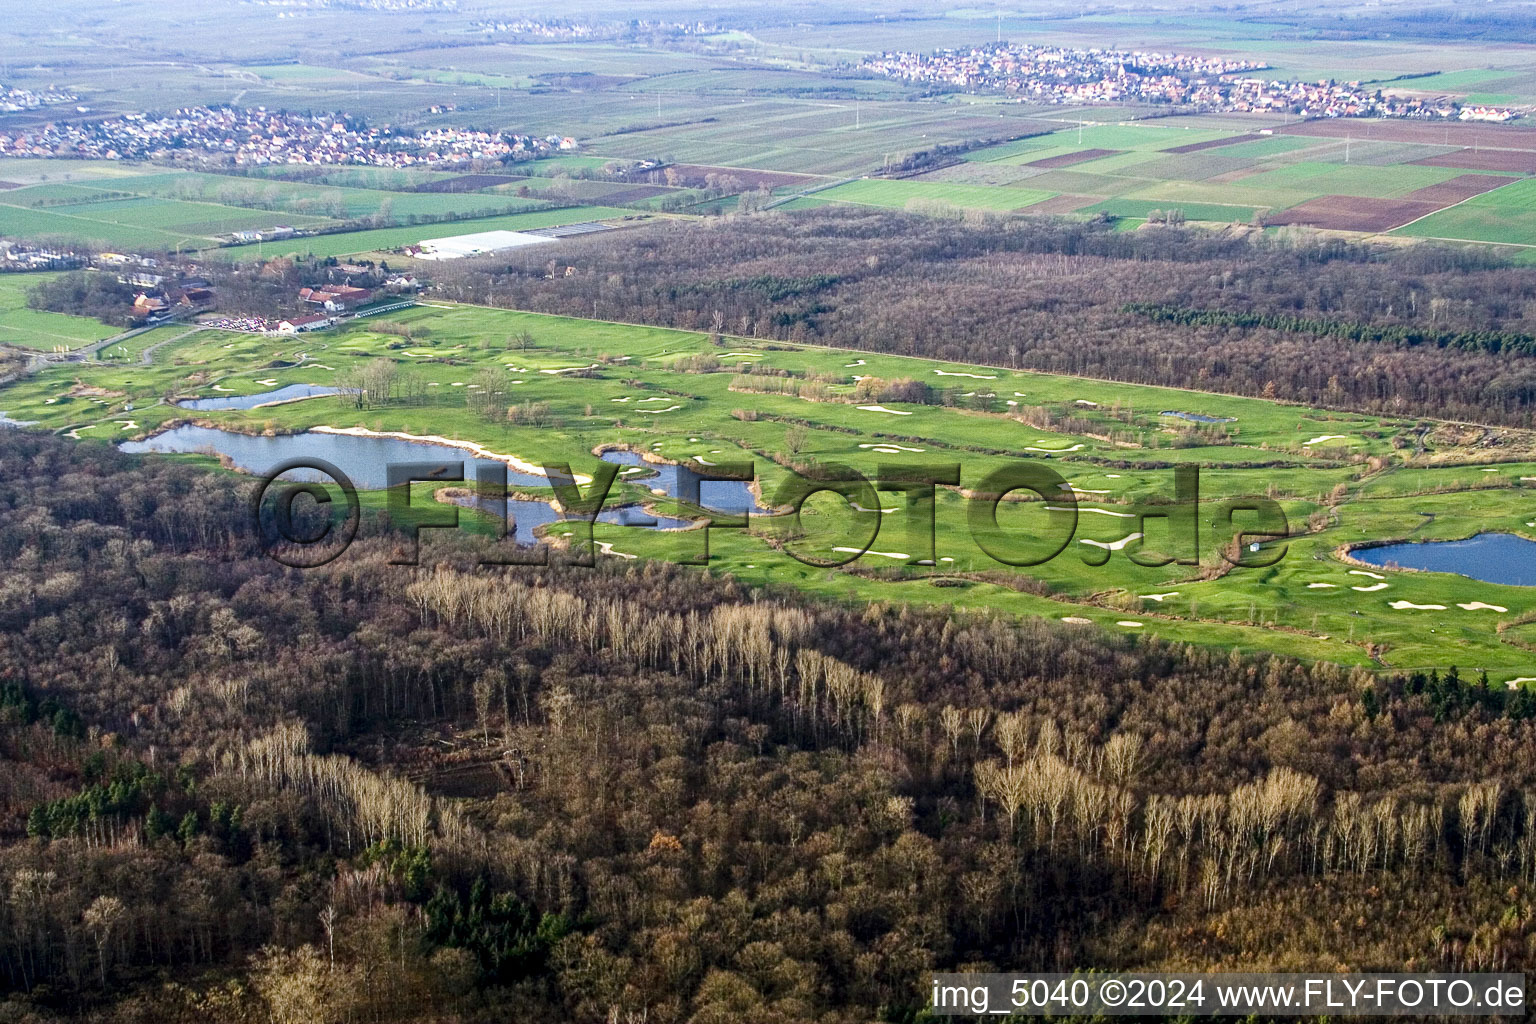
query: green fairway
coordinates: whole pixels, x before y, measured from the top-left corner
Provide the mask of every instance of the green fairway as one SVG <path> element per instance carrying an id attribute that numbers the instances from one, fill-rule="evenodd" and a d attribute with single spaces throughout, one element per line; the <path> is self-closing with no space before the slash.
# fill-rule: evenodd
<path id="1" fill-rule="evenodd" d="M 1531 534 L 1527 478 L 1536 477 L 1536 444 L 1528 462 L 1477 465 L 1475 452 L 1427 444 L 1436 468 L 1406 460 L 1392 438 L 1413 429 L 1413 421 L 1313 410 L 1258 400 L 739 338 L 714 346 L 702 334 L 438 303 L 391 315 L 419 332 L 407 347 L 365 323 L 295 339 L 202 330 L 157 350 L 150 367 L 137 362 L 140 338 L 97 363 L 50 369 L 0 389 L 0 406 L 10 415 L 85 440 L 118 441 L 189 417 L 172 399 L 259 393 L 289 384 L 329 384 L 370 359 L 389 358 L 421 384 L 424 402 L 358 409 L 340 398 L 318 398 L 254 410 L 197 413 L 197 421 L 252 432 L 300 430 L 318 425 L 456 438 L 531 461 L 559 460 L 590 476 L 599 445 L 622 445 L 694 467 L 745 459 L 754 463 L 764 501 L 772 503 L 789 476 L 778 461 L 794 432 L 795 459 L 845 464 L 876 478 L 884 465 L 960 464 L 962 488 L 975 488 L 994 471 L 1026 461 L 1051 467 L 1072 488 L 1080 510 L 1068 549 L 1044 564 L 1018 570 L 998 561 L 974 539 L 968 524 L 972 503 L 952 489 L 939 489 L 936 565 L 913 565 L 923 544 L 901 494 L 880 492 L 886 511 L 867 553 L 847 569 L 807 566 L 774 546 L 785 544 L 809 558 L 840 560 L 839 547 L 863 548 L 867 528 L 853 511 L 814 498 L 796 531 L 785 517 L 759 518 L 750 531 L 712 530 L 713 568 L 755 584 L 784 584 L 840 599 L 949 603 L 1026 615 L 1088 620 L 1113 631 L 1386 667 L 1485 666 L 1497 679 L 1533 674 L 1528 651 L 1505 642 L 1497 627 L 1536 613 L 1536 591 L 1435 574 L 1365 570 L 1335 557 L 1339 545 L 1394 538 L 1459 537 L 1490 529 Z M 1274 567 L 1213 572 L 1231 534 L 1219 501 L 1263 493 L 1281 502 L 1294 534 Z M 1179 549 L 1164 519 L 1176 465 L 1201 466 L 1200 566 L 1135 564 L 1131 552 Z M 699 535 L 599 524 L 595 536 L 617 554 L 676 560 L 696 551 Z M 477 416 L 463 398 L 485 369 L 505 379 L 510 403 L 546 409 L 539 426 Z M 1009 504 L 998 513 L 1005 550 L 1024 552 L 1057 515 L 1037 503 Z M 871 381 L 917 380 L 949 394 L 945 405 L 880 400 Z M 628 472 L 616 500 L 647 503 L 659 513 L 693 514 Z M 809 373 L 830 384 L 814 402 L 775 390 Z M 740 375 L 748 368 L 786 370 L 791 376 Z M 1172 413 L 1226 420 L 1205 426 Z"/>

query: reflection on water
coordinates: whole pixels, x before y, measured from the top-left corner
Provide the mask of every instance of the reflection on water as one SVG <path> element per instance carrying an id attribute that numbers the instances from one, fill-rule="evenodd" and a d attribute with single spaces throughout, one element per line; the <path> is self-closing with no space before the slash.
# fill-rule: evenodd
<path id="1" fill-rule="evenodd" d="M 687 466 L 668 463 L 647 463 L 637 452 L 610 450 L 602 453 L 601 458 L 607 462 L 629 466 L 644 466 L 657 474 L 634 480 L 645 486 L 664 490 L 667 496 L 701 507 L 724 513 L 737 515 L 747 512 L 757 515 L 769 515 L 773 510 L 760 505 L 746 481 L 727 481 L 705 480 Z"/>
<path id="2" fill-rule="evenodd" d="M 508 535 L 521 545 L 531 545 L 537 542 L 536 528 L 558 522 L 563 518 L 554 506 L 547 502 L 514 498 L 505 500 Z M 597 517 L 599 522 L 616 525 L 657 530 L 683 529 L 692 525 L 690 520 L 665 516 L 653 516 L 638 507 L 626 507 L 603 510 Z M 471 494 L 450 499 L 453 503 L 466 508 L 474 508 L 489 515 L 498 515 L 498 503 L 494 500 L 480 500 Z"/>
<path id="3" fill-rule="evenodd" d="M 240 470 L 260 474 L 285 461 L 299 457 L 318 458 L 331 463 L 349 477 L 355 486 L 368 491 L 387 487 L 387 467 L 392 463 L 442 463 L 445 468 L 451 463 L 463 462 L 465 478 L 473 478 L 479 465 L 506 465 L 469 456 L 465 450 L 437 443 L 391 438 L 308 432 L 293 435 L 255 436 L 214 428 L 184 425 L 141 441 L 126 441 L 118 447 L 128 453 L 156 452 L 213 454 L 228 457 Z M 507 469 L 508 486 L 547 487 L 549 482 L 543 476 Z"/>
<path id="4" fill-rule="evenodd" d="M 1161 411 L 1160 415 L 1166 417 L 1177 418 L 1193 422 L 1206 423 L 1226 423 L 1235 421 L 1236 417 L 1217 417 L 1201 414 L 1178 411 Z"/>
<path id="5" fill-rule="evenodd" d="M 1508 533 L 1487 532 L 1464 540 L 1403 543 L 1354 550 L 1349 553 L 1355 558 L 1373 565 L 1455 573 L 1491 583 L 1536 587 L 1536 542 Z"/>
<path id="6" fill-rule="evenodd" d="M 241 410 L 254 408 L 259 406 L 315 397 L 331 396 L 343 393 L 341 388 L 301 384 L 294 384 L 258 394 L 183 400 L 175 403 L 178 407 L 196 411 Z"/>

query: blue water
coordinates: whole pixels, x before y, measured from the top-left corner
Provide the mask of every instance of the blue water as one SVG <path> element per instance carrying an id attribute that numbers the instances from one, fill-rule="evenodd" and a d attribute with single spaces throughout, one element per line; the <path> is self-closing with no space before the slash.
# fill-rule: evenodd
<path id="1" fill-rule="evenodd" d="M 557 522 L 563 518 L 554 506 L 547 502 L 509 498 L 506 502 L 507 532 L 519 545 L 532 545 L 538 541 L 534 533 L 535 528 Z M 641 509 L 628 506 L 603 510 L 597 517 L 599 522 L 646 529 L 661 530 L 683 529 L 692 525 L 690 520 L 664 516 L 652 516 Z M 490 515 L 497 514 L 496 501 L 480 501 L 472 495 L 452 499 L 453 503 L 468 508 L 476 508 Z"/>
<path id="2" fill-rule="evenodd" d="M 176 403 L 178 407 L 200 411 L 248 409 L 263 405 L 314 397 L 320 397 L 341 394 L 343 390 L 335 387 L 293 384 L 275 390 L 249 395 L 184 400 Z"/>
<path id="3" fill-rule="evenodd" d="M 1216 417 L 1180 411 L 1162 411 L 1160 415 L 1194 422 L 1207 423 L 1223 423 L 1235 421 L 1236 417 Z"/>
<path id="4" fill-rule="evenodd" d="M 124 442 L 118 446 L 125 452 L 195 453 L 227 456 L 242 471 L 261 474 L 282 462 L 299 457 L 319 458 L 335 465 L 360 489 L 373 490 L 387 487 L 387 468 L 390 463 L 463 462 L 465 479 L 473 479 L 479 465 L 506 465 L 470 457 L 465 450 L 435 443 L 386 438 L 309 432 L 276 436 L 254 436 L 213 428 L 183 425 L 141 441 Z M 549 487 L 548 480 L 542 476 L 506 469 L 508 486 Z"/>
<path id="5" fill-rule="evenodd" d="M 704 480 L 687 466 L 669 463 L 647 463 L 637 452 L 610 450 L 602 453 L 601 458 L 609 463 L 644 466 L 657 475 L 641 477 L 634 474 L 619 479 L 627 479 L 647 487 L 663 489 L 668 496 L 700 507 L 737 515 L 747 512 L 756 515 L 772 514 L 772 509 L 759 505 L 747 482 Z"/>
<path id="6" fill-rule="evenodd" d="M 1454 573 L 1491 583 L 1536 587 L 1536 543 L 1511 534 L 1488 532 L 1463 540 L 1395 544 L 1351 551 L 1353 558 L 1381 567 L 1393 566 L 1430 571 Z"/>

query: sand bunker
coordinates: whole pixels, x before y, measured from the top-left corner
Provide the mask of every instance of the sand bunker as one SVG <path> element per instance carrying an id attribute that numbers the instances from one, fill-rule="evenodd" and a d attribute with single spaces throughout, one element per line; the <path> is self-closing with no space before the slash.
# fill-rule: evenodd
<path id="1" fill-rule="evenodd" d="M 577 366 L 552 369 L 543 369 L 539 371 L 542 374 L 555 375 L 583 370 L 599 368 L 602 364 L 594 362 L 585 366 Z"/>
<path id="2" fill-rule="evenodd" d="M 1055 449 L 1032 446 L 1028 446 L 1023 450 L 1046 453 L 1068 453 L 1078 451 L 1086 446 L 1082 443 L 1078 443 L 1067 448 Z"/>
<path id="3" fill-rule="evenodd" d="M 843 553 L 854 553 L 884 557 L 903 560 L 911 557 L 909 554 L 897 552 L 883 552 L 850 547 L 839 546 L 832 549 L 833 551 Z"/>
<path id="4" fill-rule="evenodd" d="M 1385 589 L 1389 586 L 1387 583 L 1380 583 L 1368 586 L 1354 586 L 1350 589 L 1364 593 L 1370 593 Z"/>
<path id="5" fill-rule="evenodd" d="M 865 359 L 859 359 L 844 365 L 847 367 L 854 367 L 867 365 Z"/>
<path id="6" fill-rule="evenodd" d="M 1313 445 L 1332 440 L 1347 440 L 1347 436 L 1343 435 L 1320 435 L 1302 443 L 1303 446 Z"/>
<path id="7" fill-rule="evenodd" d="M 1385 580 L 1386 576 L 1369 571 L 1357 569 L 1348 571 L 1353 575 L 1365 576 L 1377 580 Z"/>
<path id="8" fill-rule="evenodd" d="M 256 380 L 255 383 L 261 385 L 270 387 L 278 385 L 278 380 L 269 378 L 267 379 Z"/>
<path id="9" fill-rule="evenodd" d="M 1335 588 L 1339 585 L 1325 582 L 1315 582 L 1307 584 L 1308 589 L 1316 589 Z"/>
<path id="10" fill-rule="evenodd" d="M 964 372 L 956 372 L 937 370 L 932 371 L 938 376 L 964 377 L 976 379 L 986 379 L 993 380 L 997 379 L 997 375 L 987 375 Z"/>
<path id="11" fill-rule="evenodd" d="M 1396 610 L 1446 610 L 1446 606 L 1437 604 L 1417 604 L 1407 601 L 1395 601 L 1390 603 L 1390 607 Z"/>
<path id="12" fill-rule="evenodd" d="M 223 392 L 232 392 L 236 389 L 231 388 L 227 388 L 220 385 L 213 385 L 212 389 L 216 391 Z"/>
<path id="13" fill-rule="evenodd" d="M 1061 621 L 1073 624 L 1091 624 L 1092 620 L 1087 618 L 1072 616 L 1062 617 Z"/>
<path id="14" fill-rule="evenodd" d="M 638 400 L 640 404 L 655 402 L 663 402 L 671 400 L 666 397 L 650 397 Z"/>
<path id="15" fill-rule="evenodd" d="M 872 443 L 860 444 L 858 447 L 862 449 L 876 449 L 889 448 L 903 451 L 920 453 L 926 451 L 923 448 L 906 446 L 890 442 L 883 442 L 881 443 Z"/>
<path id="16" fill-rule="evenodd" d="M 864 405 L 856 407 L 861 410 L 866 411 L 879 412 L 900 415 L 912 415 L 907 411 L 896 410 L 887 408 L 881 405 Z"/>
<path id="17" fill-rule="evenodd" d="M 1489 610 L 1501 613 L 1505 613 L 1509 610 L 1505 607 L 1478 601 L 1466 603 L 1461 603 L 1457 606 L 1467 611 L 1485 610 Z"/>
<path id="18" fill-rule="evenodd" d="M 1119 518 L 1135 518 L 1135 513 L 1130 513 L 1116 512 L 1111 510 L 1092 508 L 1080 508 L 1076 510 L 1081 514 L 1099 514 Z M 1074 511 L 1071 508 L 1046 506 L 1046 510 L 1051 511 Z"/>
<path id="19" fill-rule="evenodd" d="M 1139 539 L 1144 535 L 1140 532 L 1134 532 L 1116 541 L 1110 542 L 1102 542 L 1090 539 L 1081 539 L 1080 543 L 1112 551 L 1117 551 L 1122 549 L 1132 542 Z"/>
<path id="20" fill-rule="evenodd" d="M 635 554 L 621 552 L 614 550 L 613 543 L 605 541 L 598 541 L 597 546 L 603 554 L 631 560 L 638 558 Z"/>
<path id="21" fill-rule="evenodd" d="M 1119 620 L 1116 624 L 1123 627 L 1132 628 L 1141 628 L 1144 623 L 1130 620 Z"/>
<path id="22" fill-rule="evenodd" d="M 1153 594 L 1139 595 L 1143 600 L 1151 600 L 1161 602 L 1170 597 L 1178 595 L 1181 592 L 1176 591 L 1157 594 Z"/>
<path id="23" fill-rule="evenodd" d="M 637 410 L 638 412 L 645 413 L 664 413 L 677 410 L 683 407 L 675 404 L 665 409 L 651 409 Z"/>

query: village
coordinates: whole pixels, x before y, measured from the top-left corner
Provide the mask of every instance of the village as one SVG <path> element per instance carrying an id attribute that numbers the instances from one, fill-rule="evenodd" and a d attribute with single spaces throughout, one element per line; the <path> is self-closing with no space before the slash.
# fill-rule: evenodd
<path id="1" fill-rule="evenodd" d="M 1139 102 L 1186 107 L 1205 112 L 1281 112 L 1302 117 L 1376 117 L 1504 121 L 1516 116 L 1509 108 L 1481 105 L 1464 107 L 1448 98 L 1385 94 L 1356 82 L 1272 80 L 1250 74 L 1267 68 L 1266 63 L 1167 53 L 1032 46 L 1000 43 L 961 50 L 939 50 L 930 54 L 890 52 L 864 60 L 858 67 L 885 77 L 974 90 L 1000 90 L 1024 102 L 1058 105 Z"/>
<path id="2" fill-rule="evenodd" d="M 379 167 L 450 166 L 477 160 L 519 162 L 579 148 L 574 137 L 493 132 L 463 128 L 434 128 L 420 133 L 384 125 L 373 127 L 343 113 L 298 114 L 270 109 L 198 106 L 180 108 L 165 114 L 129 114 L 98 121 L 58 122 L 0 133 L 0 157 L 63 157 L 114 160 L 149 160 L 198 166 L 329 165 L 362 165 Z"/>

